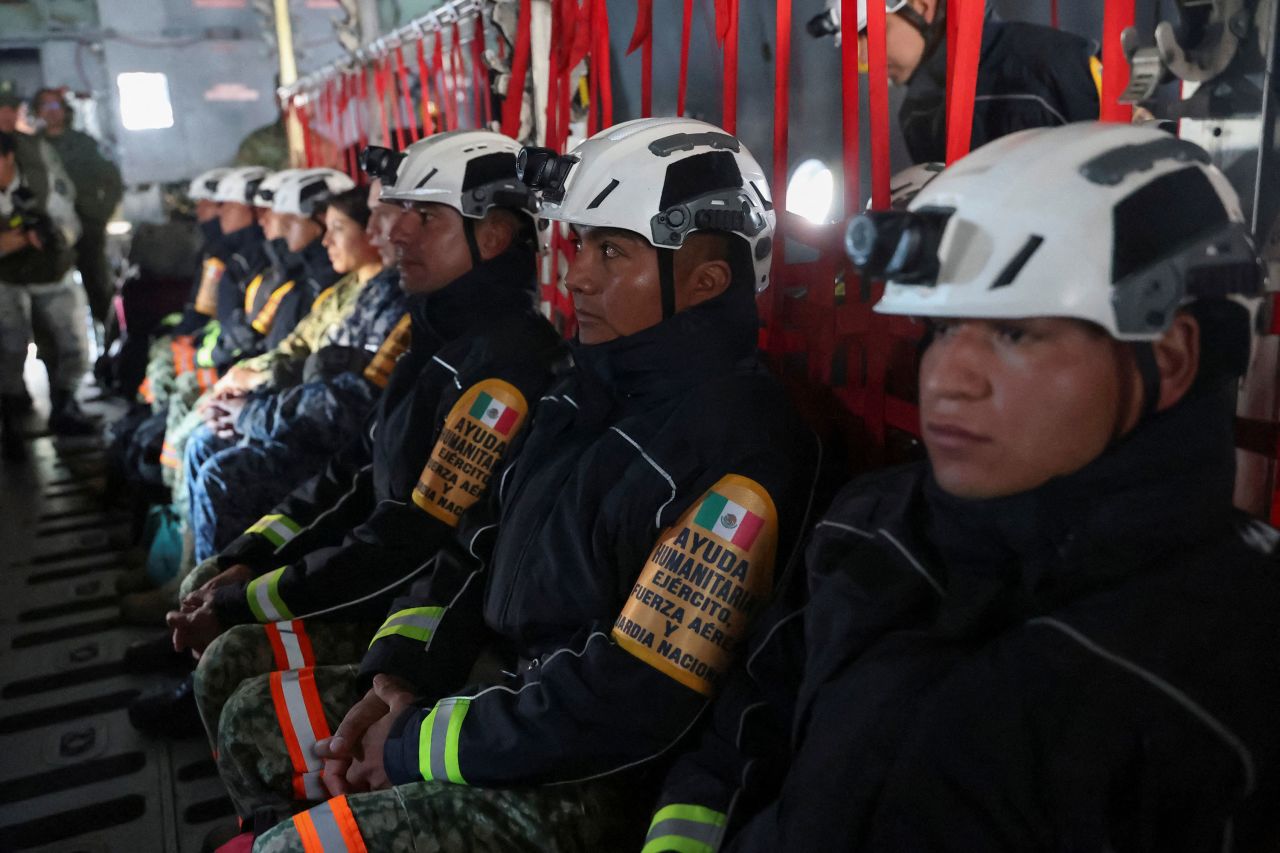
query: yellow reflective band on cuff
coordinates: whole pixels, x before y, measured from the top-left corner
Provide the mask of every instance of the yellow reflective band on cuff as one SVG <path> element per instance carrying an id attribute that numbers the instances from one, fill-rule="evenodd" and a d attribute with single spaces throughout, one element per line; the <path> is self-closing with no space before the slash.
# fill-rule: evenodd
<path id="1" fill-rule="evenodd" d="M 445 611 L 443 607 L 419 607 L 398 611 L 385 621 L 370 643 L 370 647 L 380 639 L 394 635 L 402 636 L 429 645 Z"/>
<path id="2" fill-rule="evenodd" d="M 285 569 L 283 567 L 256 578 L 248 584 L 246 594 L 249 606 L 258 622 L 265 623 L 293 620 L 293 613 L 286 607 L 279 594 L 278 588 L 279 580 Z"/>
<path id="3" fill-rule="evenodd" d="M 660 809 L 652 820 L 642 853 L 665 853 L 670 850 L 676 853 L 715 853 L 719 848 L 727 821 L 727 815 L 702 806 L 685 804 L 673 804 Z"/>
<path id="4" fill-rule="evenodd" d="M 458 750 L 462 723 L 469 709 L 471 699 L 444 699 L 437 704 L 422 723 L 419 734 L 419 770 L 426 781 L 446 781 L 461 785 L 467 784 L 460 771 Z"/>
<path id="5" fill-rule="evenodd" d="M 282 514 L 271 514 L 263 517 L 248 528 L 248 533 L 261 535 L 278 548 L 282 546 L 296 536 L 302 528 L 297 522 Z"/>
<path id="6" fill-rule="evenodd" d="M 213 367 L 213 353 L 221 331 L 219 322 L 215 320 L 207 324 L 205 333 L 195 354 L 196 367 Z"/>

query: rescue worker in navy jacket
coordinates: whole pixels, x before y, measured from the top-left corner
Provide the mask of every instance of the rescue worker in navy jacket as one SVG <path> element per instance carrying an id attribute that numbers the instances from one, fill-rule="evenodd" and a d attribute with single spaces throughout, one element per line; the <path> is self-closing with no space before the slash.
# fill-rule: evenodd
<path id="1" fill-rule="evenodd" d="M 705 122 L 669 118 L 632 121 L 601 132 L 564 158 L 527 149 L 525 179 L 543 188 L 543 215 L 574 227 L 581 247 L 565 278 L 580 322 L 573 367 L 539 404 L 532 426 L 499 484 L 492 555 L 468 572 L 437 571 L 395 607 L 376 638 L 362 674 L 373 689 L 352 710 L 321 753 L 330 756 L 324 779 L 331 793 L 397 788 L 334 798 L 259 838 L 260 851 L 300 850 L 300 835 L 344 827 L 333 849 L 550 850 L 633 850 L 642 834 L 656 766 L 701 716 L 751 618 L 787 567 L 811 500 L 818 445 L 757 359 L 755 291 L 767 283 L 774 219 L 762 170 L 738 140 Z M 497 667 L 473 682 L 467 674 L 483 651 L 496 659 Z"/>
<path id="2" fill-rule="evenodd" d="M 1082 37 L 1042 25 L 987 19 L 984 24 L 975 96 L 971 144 L 973 149 L 1009 133 L 1035 127 L 1054 126 L 1098 118 L 1100 66 L 1094 56 L 1095 46 Z M 883 0 L 887 12 L 885 37 L 888 76 L 893 83 L 907 87 L 899 113 L 899 123 L 910 157 L 916 163 L 946 160 L 946 94 L 947 60 L 945 0 Z M 810 23 L 810 32 L 818 36 L 840 31 L 840 0 L 829 0 L 827 12 Z M 860 56 L 865 64 L 867 54 L 866 3 L 881 0 L 859 0 L 857 28 Z"/>
<path id="3" fill-rule="evenodd" d="M 397 591 L 402 591 L 454 530 L 465 508 L 482 496 L 509 443 L 520 434 L 530 410 L 552 379 L 551 365 L 564 356 L 561 341 L 534 305 L 537 199 L 515 174 L 518 142 L 489 130 L 437 134 L 414 145 L 381 198 L 403 208 L 391 232 L 411 315 L 363 370 L 365 381 L 384 387 L 373 418 L 355 442 L 337 454 L 324 472 L 298 489 L 189 579 L 181 610 L 168 615 L 176 647 L 204 651 L 195 676 L 195 695 L 211 739 L 218 737 L 223 704 L 243 678 L 320 663 L 357 663 Z M 251 817 L 264 803 L 231 779 L 228 784 L 243 816 Z M 439 470 L 449 478 L 438 501 L 429 501 L 419 481 L 432 485 Z M 221 731 L 239 736 L 247 732 L 246 724 L 222 719 Z M 319 777 L 298 775 L 298 792 L 316 791 Z M 255 712 L 275 719 L 270 696 Z M 487 413 L 499 408 L 504 416 L 491 423 Z M 283 768 L 287 778 L 293 771 L 286 754 Z"/>
<path id="4" fill-rule="evenodd" d="M 1201 148 L 1150 129 L 1082 123 L 1012 135 L 959 161 L 920 192 L 907 214 L 872 215 L 850 228 L 851 254 L 867 273 L 889 277 L 878 312 L 926 318 L 929 330 L 920 368 L 921 425 L 929 461 L 860 479 L 838 497 L 806 546 L 807 578 L 758 628 L 744 667 L 723 695 L 702 746 L 676 763 L 643 851 L 926 850 L 1254 851 L 1276 849 L 1280 687 L 1280 578 L 1276 563 L 1277 531 L 1232 509 L 1234 391 L 1250 355 L 1250 306 L 1261 292 L 1262 276 L 1235 194 Z M 904 264 L 884 263 L 908 231 L 924 248 Z"/>

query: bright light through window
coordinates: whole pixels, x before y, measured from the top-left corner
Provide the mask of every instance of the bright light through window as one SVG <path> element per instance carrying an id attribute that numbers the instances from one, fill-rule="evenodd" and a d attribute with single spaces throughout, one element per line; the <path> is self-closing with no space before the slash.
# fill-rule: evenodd
<path id="1" fill-rule="evenodd" d="M 834 177 L 830 169 L 817 159 L 810 159 L 798 164 L 788 184 L 786 199 L 786 205 L 788 210 L 816 224 L 826 223 L 830 214 L 834 197 Z"/>
<path id="2" fill-rule="evenodd" d="M 122 123 L 127 131 L 172 128 L 174 120 L 166 75 L 162 73 L 130 72 L 117 75 L 117 83 L 119 92 Z"/>

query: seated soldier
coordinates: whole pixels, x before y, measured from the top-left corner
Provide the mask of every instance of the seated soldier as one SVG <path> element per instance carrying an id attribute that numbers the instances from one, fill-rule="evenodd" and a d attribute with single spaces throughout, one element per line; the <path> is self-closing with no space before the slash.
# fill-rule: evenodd
<path id="1" fill-rule="evenodd" d="M 1074 33 L 1025 21 L 1001 21 L 989 15 L 983 25 L 972 122 L 972 147 L 976 148 L 1006 134 L 1033 127 L 1050 127 L 1099 117 L 1100 64 L 1093 55 L 1097 45 Z M 886 69 L 889 80 L 905 89 L 898 115 L 903 140 L 914 163 L 945 160 L 947 140 L 948 23 L 946 17 L 949 4 L 943 0 L 857 0 L 856 33 L 862 65 L 868 60 L 867 3 L 884 3 L 886 14 L 884 34 Z M 841 32 L 843 0 L 826 0 L 827 11 L 809 22 L 809 32 L 816 36 Z"/>
<path id="2" fill-rule="evenodd" d="M 307 356 L 300 376 L 275 376 L 270 388 L 222 402 L 229 433 L 236 444 L 213 455 L 201 467 L 199 485 L 192 489 L 191 521 L 197 559 L 212 556 L 297 487 L 323 469 L 328 457 L 354 438 L 384 386 L 362 376 L 369 362 L 405 315 L 405 301 L 395 269 L 383 269 L 381 255 L 366 232 L 370 217 L 368 190 L 356 188 L 332 197 L 326 206 L 324 242 L 332 268 L 341 275 L 354 274 L 363 287 L 350 314 L 321 340 L 321 347 Z"/>
<path id="3" fill-rule="evenodd" d="M 530 151 L 524 178 L 543 188 L 544 216 L 574 226 L 581 248 L 566 274 L 579 322 L 573 368 L 539 405 L 528 435 L 501 479 L 491 556 L 465 576 L 436 572 L 410 598 L 397 602 L 375 642 L 361 682 L 374 688 L 348 713 L 333 742 L 318 745 L 330 759 L 322 778 L 330 793 L 391 789 L 338 797 L 271 830 L 256 843 L 259 851 L 297 850 L 336 815 L 351 849 L 525 850 L 636 850 L 662 758 L 700 718 L 756 608 L 771 595 L 774 576 L 786 573 L 812 499 L 818 444 L 758 360 L 756 292 L 768 283 L 773 216 L 762 171 L 739 141 L 713 126 L 684 118 L 631 121 L 598 134 L 561 159 Z M 252 716 L 274 687 L 265 677 L 244 684 L 227 705 L 218 743 L 224 779 L 253 775 L 282 747 Z M 473 682 L 467 674 L 483 653 L 497 663 Z M 315 683 L 350 675 L 319 667 Z"/>
<path id="4" fill-rule="evenodd" d="M 1234 394 L 1251 352 L 1249 304 L 1262 292 L 1260 268 L 1234 191 L 1200 148 L 1151 129 L 1084 123 L 1011 135 L 958 161 L 922 191 L 906 213 L 873 215 L 850 228 L 851 256 L 890 281 L 878 312 L 925 318 L 927 330 L 919 377 L 921 427 L 929 460 L 864 478 L 845 489 L 816 528 L 792 602 L 760 620 L 749 657 L 713 710 L 713 729 L 671 770 L 644 851 L 917 850 L 1209 851 L 1275 849 L 1280 700 L 1280 592 L 1275 529 L 1232 509 Z"/>
<path id="5" fill-rule="evenodd" d="M 380 352 L 365 370 L 370 382 L 387 385 L 369 426 L 317 476 L 189 577 L 181 611 L 169 614 L 176 647 L 203 651 L 195 682 L 196 696 L 212 741 L 225 700 L 243 679 L 280 669 L 322 663 L 357 663 L 393 598 L 451 534 L 465 508 L 484 494 L 489 478 L 529 410 L 552 379 L 551 366 L 564 356 L 558 336 L 534 307 L 537 238 L 534 194 L 518 180 L 515 167 L 519 143 L 491 131 L 467 131 L 435 135 L 411 147 L 395 181 L 384 190 L 382 199 L 400 211 L 390 235 L 400 256 L 401 282 L 409 297 L 413 344 L 397 363 L 394 352 Z M 459 433 L 458 419 L 485 401 L 514 419 L 492 424 L 468 420 L 466 433 Z M 438 506 L 414 494 L 420 480 L 436 484 L 435 470 L 450 476 Z M 298 658 L 272 653 L 284 647 L 308 650 Z"/>
<path id="6" fill-rule="evenodd" d="M 193 181 L 192 190 L 197 193 L 197 217 L 212 216 L 201 222 L 206 244 L 198 277 L 193 286 L 191 300 L 181 319 L 168 335 L 158 338 L 152 344 L 142 393 L 158 415 L 166 411 L 177 377 L 195 369 L 195 352 L 216 314 L 223 279 L 238 283 L 246 282 L 257 272 L 259 262 L 265 263 L 265 255 L 261 250 L 263 235 L 258 222 L 258 209 L 252 202 L 258 186 L 268 175 L 260 166 L 208 171 Z"/>
<path id="7" fill-rule="evenodd" d="M 184 424 L 196 404 L 216 383 L 219 377 L 236 361 L 262 352 L 261 318 L 254 307 L 272 302 L 273 296 L 294 286 L 292 280 L 301 261 L 287 251 L 280 215 L 272 209 L 272 200 L 280 185 L 305 170 L 289 169 L 266 176 L 254 191 L 253 204 L 264 239 L 254 255 L 262 259 L 260 268 L 248 271 L 243 287 L 224 287 L 226 275 L 219 287 L 219 310 L 226 319 L 208 327 L 200 336 L 200 344 L 191 359 L 196 369 L 177 373 L 167 400 L 165 439 L 160 458 L 165 483 L 176 493 L 175 502 L 184 505 L 181 515 L 185 516 L 185 488 L 174 489 L 175 481 L 181 479 L 181 453 L 187 434 L 199 423 Z"/>

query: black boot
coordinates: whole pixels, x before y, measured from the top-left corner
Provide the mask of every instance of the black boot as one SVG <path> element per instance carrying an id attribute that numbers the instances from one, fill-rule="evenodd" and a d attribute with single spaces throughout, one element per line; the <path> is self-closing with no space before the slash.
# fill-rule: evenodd
<path id="1" fill-rule="evenodd" d="M 73 393 L 67 391 L 51 390 L 51 411 L 48 421 L 49 431 L 58 436 L 80 436 L 97 435 L 99 431 L 98 423 L 80 409 Z"/>
<path id="2" fill-rule="evenodd" d="M 27 457 L 23 424 L 24 417 L 21 395 L 2 395 L 0 399 L 0 454 L 5 460 L 20 461 Z"/>
<path id="3" fill-rule="evenodd" d="M 188 676 L 176 685 L 160 688 L 145 693 L 133 701 L 128 708 L 128 716 L 134 728 L 148 735 L 177 738 L 190 737 L 204 732 L 195 700 L 192 676 Z"/>

